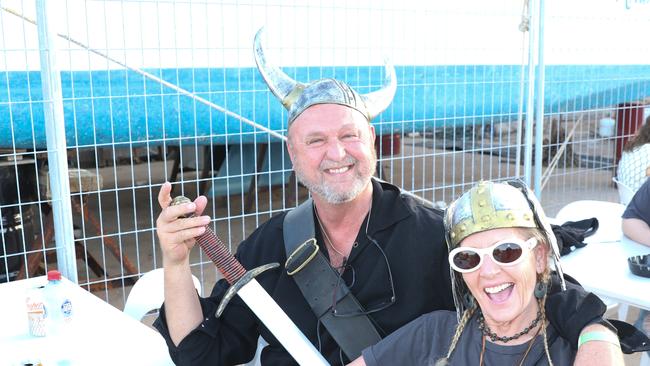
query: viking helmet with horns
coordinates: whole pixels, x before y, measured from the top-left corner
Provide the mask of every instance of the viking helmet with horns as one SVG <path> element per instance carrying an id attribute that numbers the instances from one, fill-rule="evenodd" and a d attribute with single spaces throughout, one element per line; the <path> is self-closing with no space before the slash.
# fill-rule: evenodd
<path id="1" fill-rule="evenodd" d="M 482 181 L 451 203 L 446 210 L 444 218 L 445 232 L 449 251 L 458 246 L 463 239 L 475 233 L 498 228 L 531 228 L 539 230 L 545 238 L 550 248 L 553 266 L 558 273 L 562 289 L 566 289 L 560 259 L 560 253 L 556 238 L 539 202 L 530 189 L 521 180 L 511 180 L 501 183 Z M 459 319 L 466 308 L 470 306 L 470 294 L 461 276 L 450 269 L 454 299 Z"/>
<path id="2" fill-rule="evenodd" d="M 278 67 L 269 63 L 265 56 L 263 44 L 263 33 L 264 28 L 260 28 L 254 38 L 254 50 L 255 60 L 259 71 L 271 91 L 282 103 L 289 112 L 288 122 L 289 126 L 300 114 L 313 105 L 322 104 L 338 104 L 352 108 L 360 112 L 370 121 L 389 106 L 394 96 L 396 89 L 395 67 L 386 63 L 385 68 L 385 79 L 381 89 L 367 94 L 360 95 L 348 85 L 341 81 L 333 79 L 321 79 L 308 84 L 303 84 L 292 79 Z"/>

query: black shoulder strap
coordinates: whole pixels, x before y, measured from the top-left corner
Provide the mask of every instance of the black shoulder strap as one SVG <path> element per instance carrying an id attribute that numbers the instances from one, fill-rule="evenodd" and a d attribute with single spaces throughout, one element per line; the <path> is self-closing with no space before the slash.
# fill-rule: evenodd
<path id="1" fill-rule="evenodd" d="M 345 314 L 356 313 L 362 314 L 364 311 L 361 305 L 349 290 L 343 281 L 339 281 L 339 275 L 331 266 L 326 257 L 321 253 L 315 240 L 315 233 L 313 213 L 313 200 L 309 199 L 288 213 L 285 217 L 283 224 L 283 232 L 287 261 L 285 265 L 287 271 L 293 278 L 318 319 L 326 328 L 349 359 L 353 360 L 360 356 L 363 349 L 378 342 L 381 338 L 367 315 L 336 317 L 331 310 L 333 299 L 334 288 L 338 285 L 336 297 L 338 311 Z"/>

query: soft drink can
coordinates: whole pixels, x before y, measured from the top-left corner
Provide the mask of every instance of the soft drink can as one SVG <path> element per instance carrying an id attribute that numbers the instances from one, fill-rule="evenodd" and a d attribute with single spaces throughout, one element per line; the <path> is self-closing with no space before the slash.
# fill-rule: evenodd
<path id="1" fill-rule="evenodd" d="M 46 335 L 46 326 L 47 316 L 43 293 L 43 286 L 36 288 L 32 288 L 27 291 L 26 304 L 29 327 L 29 333 L 33 336 L 37 336 L 41 337 Z"/>

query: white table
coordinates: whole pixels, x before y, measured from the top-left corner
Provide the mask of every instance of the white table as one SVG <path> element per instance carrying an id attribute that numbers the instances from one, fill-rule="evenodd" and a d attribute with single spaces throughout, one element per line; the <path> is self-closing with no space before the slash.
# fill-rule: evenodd
<path id="1" fill-rule="evenodd" d="M 63 279 L 63 284 L 70 294 L 74 312 L 73 327 L 68 344 L 71 350 L 69 357 L 73 365 L 173 365 L 162 337 L 154 330 L 140 322 L 129 317 L 119 310 L 68 280 Z M 26 311 L 26 293 L 28 289 L 47 283 L 45 276 L 0 284 L 0 357 L 2 365 L 20 365 L 21 361 L 45 358 L 48 347 L 48 337 L 34 337 L 29 335 Z"/>
<path id="2" fill-rule="evenodd" d="M 650 310 L 650 278 L 645 278 L 632 274 L 628 266 L 627 258 L 634 255 L 650 254 L 650 247 L 637 243 L 623 236 L 619 241 L 611 241 L 595 242 L 587 239 L 588 246 L 576 250 L 572 253 L 561 258 L 562 266 L 565 272 L 578 280 L 584 288 L 598 295 L 604 296 L 619 302 Z"/>

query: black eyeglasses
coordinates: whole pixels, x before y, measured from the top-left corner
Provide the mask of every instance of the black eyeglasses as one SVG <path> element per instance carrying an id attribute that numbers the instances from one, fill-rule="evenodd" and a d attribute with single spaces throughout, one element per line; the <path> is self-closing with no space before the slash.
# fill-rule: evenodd
<path id="1" fill-rule="evenodd" d="M 388 271 L 389 282 L 391 291 L 391 295 L 390 299 L 377 305 L 372 309 L 364 311 L 360 311 L 346 312 L 337 310 L 337 295 L 342 278 L 343 272 L 349 268 L 352 272 L 352 282 L 348 287 L 353 287 L 355 283 L 356 279 L 354 268 L 350 265 L 343 263 L 343 270 L 339 271 L 337 282 L 332 295 L 332 304 L 331 308 L 332 314 L 336 317 L 350 317 L 367 315 L 381 311 L 393 305 L 396 301 L 396 297 L 392 273 L 387 256 L 376 240 L 366 233 L 366 236 L 375 247 L 379 250 L 383 257 Z"/>

